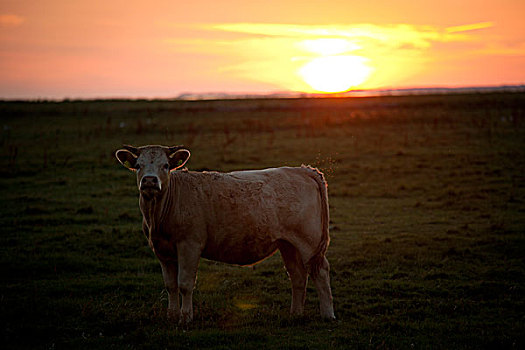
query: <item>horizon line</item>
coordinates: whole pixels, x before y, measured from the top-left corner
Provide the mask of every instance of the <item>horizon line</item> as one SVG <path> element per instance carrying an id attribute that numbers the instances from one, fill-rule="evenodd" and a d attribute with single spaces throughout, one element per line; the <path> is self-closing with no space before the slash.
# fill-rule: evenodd
<path id="1" fill-rule="evenodd" d="M 450 86 L 405 87 L 395 88 L 358 89 L 335 93 L 314 93 L 295 91 L 242 92 L 184 92 L 172 97 L 120 96 L 76 97 L 70 97 L 54 98 L 50 97 L 18 98 L 19 97 L 8 98 L 0 97 L 0 102 L 69 102 L 112 101 L 192 101 L 225 100 L 268 99 L 290 98 L 288 99 L 307 98 L 339 98 L 362 97 L 400 96 L 444 94 L 507 92 L 521 93 L 525 91 L 525 83 L 521 84 L 481 85 L 471 85 L 450 87 Z"/>

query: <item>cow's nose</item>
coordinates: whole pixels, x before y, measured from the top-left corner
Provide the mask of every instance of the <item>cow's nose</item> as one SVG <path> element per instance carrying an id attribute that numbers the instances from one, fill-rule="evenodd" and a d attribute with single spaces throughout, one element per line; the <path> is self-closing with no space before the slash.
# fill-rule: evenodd
<path id="1" fill-rule="evenodd" d="M 157 177 L 155 176 L 144 176 L 141 180 L 141 184 L 140 188 L 141 190 L 147 188 L 159 188 L 159 181 Z"/>

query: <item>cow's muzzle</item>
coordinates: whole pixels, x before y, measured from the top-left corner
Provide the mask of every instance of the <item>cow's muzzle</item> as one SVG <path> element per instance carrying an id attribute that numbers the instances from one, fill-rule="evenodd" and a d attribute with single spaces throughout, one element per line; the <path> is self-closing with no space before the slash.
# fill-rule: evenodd
<path id="1" fill-rule="evenodd" d="M 140 184 L 140 190 L 143 191 L 160 191 L 161 189 L 161 184 L 157 176 L 145 176 L 141 179 Z"/>

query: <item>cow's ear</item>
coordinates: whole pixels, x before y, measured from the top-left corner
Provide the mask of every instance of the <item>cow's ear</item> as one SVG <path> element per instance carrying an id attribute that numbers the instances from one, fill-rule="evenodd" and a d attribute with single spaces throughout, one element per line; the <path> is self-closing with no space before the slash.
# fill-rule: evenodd
<path id="1" fill-rule="evenodd" d="M 126 149 L 120 149 L 116 151 L 115 155 L 118 161 L 124 166 L 133 171 L 137 170 L 137 164 L 138 155 L 131 150 L 130 151 L 131 146 L 126 146 L 125 145 Z"/>
<path id="2" fill-rule="evenodd" d="M 171 153 L 168 154 L 169 163 L 170 167 L 170 171 L 176 170 L 177 169 L 183 167 L 190 157 L 191 154 L 189 150 L 182 148 L 178 148 L 172 147 L 174 148 L 170 148 Z"/>
<path id="3" fill-rule="evenodd" d="M 140 153 L 138 148 L 135 147 L 130 145 L 123 145 L 122 147 L 126 150 L 127 150 L 133 154 L 138 158 L 139 153 Z"/>

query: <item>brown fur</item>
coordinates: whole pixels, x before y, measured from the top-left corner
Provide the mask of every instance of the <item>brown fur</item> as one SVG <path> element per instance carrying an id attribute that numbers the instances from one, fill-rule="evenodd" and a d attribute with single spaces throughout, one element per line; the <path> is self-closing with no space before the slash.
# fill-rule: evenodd
<path id="1" fill-rule="evenodd" d="M 289 167 L 228 173 L 206 172 L 172 171 L 183 165 L 191 153 L 182 147 L 145 146 L 137 148 L 131 147 L 117 151 L 117 158 L 126 166 L 137 171 L 137 185 L 141 188 L 139 201 L 143 219 L 143 229 L 150 245 L 161 263 L 163 274 L 170 298 L 168 313 L 185 321 L 191 320 L 193 312 L 191 298 L 200 257 L 232 264 L 253 265 L 265 259 L 280 249 L 292 282 L 293 299 L 291 313 L 302 314 L 306 288 L 307 272 L 311 275 L 318 290 L 321 301 L 321 312 L 324 317 L 333 318 L 332 299 L 329 282 L 329 265 L 325 255 L 329 242 L 329 216 L 327 186 L 323 174 L 317 169 L 307 166 L 296 168 Z M 178 290 L 182 295 L 182 308 L 179 312 Z"/>

